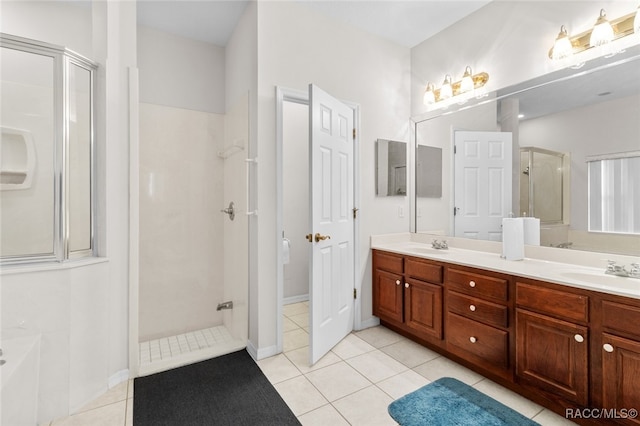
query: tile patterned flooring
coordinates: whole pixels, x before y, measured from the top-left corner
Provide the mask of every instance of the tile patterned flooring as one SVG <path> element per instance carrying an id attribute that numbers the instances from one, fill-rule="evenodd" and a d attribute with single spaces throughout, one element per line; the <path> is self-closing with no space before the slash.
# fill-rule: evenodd
<path id="1" fill-rule="evenodd" d="M 209 348 L 217 344 L 229 342 L 233 339 L 225 326 L 218 326 L 174 336 L 142 342 L 140 344 L 140 367 L 145 366 L 156 361 L 165 360 L 187 353 L 198 351 L 202 349 Z"/>
<path id="2" fill-rule="evenodd" d="M 312 367 L 308 365 L 308 302 L 303 302 L 284 306 L 284 350 L 282 354 L 258 361 L 259 366 L 303 425 L 333 425 L 397 425 L 386 411 L 390 402 L 441 377 L 447 376 L 456 378 L 474 387 L 544 426 L 574 425 L 562 417 L 445 358 L 383 327 L 375 327 L 350 334 Z M 72 416 L 52 422 L 51 426 L 125 426 L 132 425 L 133 381 L 129 380 L 115 387 Z"/>

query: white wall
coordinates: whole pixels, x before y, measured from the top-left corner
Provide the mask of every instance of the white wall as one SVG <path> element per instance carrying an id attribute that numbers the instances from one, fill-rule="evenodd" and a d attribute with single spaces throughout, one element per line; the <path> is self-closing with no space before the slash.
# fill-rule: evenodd
<path id="1" fill-rule="evenodd" d="M 225 217 L 219 211 L 224 205 L 223 162 L 216 154 L 224 142 L 224 115 L 156 105 L 140 103 L 140 205 L 139 250 L 140 254 L 139 299 L 139 340 L 144 341 L 175 335 L 222 324 L 222 313 L 215 311 L 216 304 L 222 302 L 224 270 L 223 230 Z"/>
<path id="2" fill-rule="evenodd" d="M 284 266 L 283 283 L 283 295 L 285 300 L 299 301 L 309 297 L 309 243 L 304 237 L 309 231 L 309 151 L 309 109 L 307 105 L 290 102 L 284 102 L 283 109 L 283 223 L 284 236 L 290 241 L 290 262 Z"/>
<path id="3" fill-rule="evenodd" d="M 374 142 L 378 138 L 409 141 L 409 50 L 330 19 L 294 2 L 259 2 L 258 6 L 258 154 L 260 161 L 258 168 L 258 206 L 259 210 L 257 236 L 258 259 L 251 259 L 257 262 L 257 281 L 251 282 L 251 329 L 250 338 L 252 345 L 267 352 L 276 345 L 276 246 L 282 242 L 275 232 L 276 216 L 276 151 L 275 128 L 275 85 L 307 91 L 308 84 L 313 83 L 340 99 L 357 103 L 361 106 L 361 127 L 359 152 L 360 164 L 359 176 L 360 196 L 356 206 L 360 209 L 360 238 L 358 250 L 360 261 L 356 268 L 359 278 L 357 283 L 362 305 L 361 320 L 372 321 L 371 304 L 371 273 L 369 239 L 370 234 L 405 231 L 409 230 L 409 217 L 398 218 L 398 201 L 392 197 L 375 198 Z M 408 212 L 408 199 L 402 201 L 403 211 Z"/>
<path id="4" fill-rule="evenodd" d="M 42 41 L 66 47 L 89 58 L 93 58 L 92 33 L 92 12 L 91 3 L 87 2 L 61 1 L 3 1 L 0 7 L 0 31 L 9 34 Z"/>
<path id="5" fill-rule="evenodd" d="M 138 26 L 138 66 L 140 70 L 140 102 L 221 114 L 225 113 L 225 49 L 210 43 L 188 39 L 143 26 Z"/>

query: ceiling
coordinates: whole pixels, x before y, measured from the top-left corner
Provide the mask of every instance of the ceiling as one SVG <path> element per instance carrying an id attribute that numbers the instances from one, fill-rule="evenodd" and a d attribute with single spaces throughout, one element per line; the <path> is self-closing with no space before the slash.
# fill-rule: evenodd
<path id="1" fill-rule="evenodd" d="M 491 0 L 353 0 L 290 0 L 298 2 L 317 11 L 342 21 L 347 24 L 410 48 L 446 28 L 490 2 Z M 192 39 L 209 42 L 221 46 L 226 45 L 249 0 L 201 0 L 197 1 L 183 0 L 141 0 L 137 2 L 138 24 L 150 27 Z"/>

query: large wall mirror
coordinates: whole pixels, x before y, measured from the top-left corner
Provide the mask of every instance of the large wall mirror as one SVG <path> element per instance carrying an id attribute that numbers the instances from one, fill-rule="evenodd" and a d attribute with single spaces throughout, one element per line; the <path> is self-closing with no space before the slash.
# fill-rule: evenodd
<path id="1" fill-rule="evenodd" d="M 415 231 L 456 236 L 456 216 L 461 210 L 458 204 L 478 198 L 467 193 L 455 170 L 454 141 L 457 134 L 476 132 L 489 135 L 489 140 L 496 135 L 505 134 L 511 141 L 511 151 L 505 162 L 505 175 L 511 178 L 504 198 L 495 197 L 500 189 L 488 184 L 489 215 L 506 216 L 510 214 L 542 217 L 541 245 L 621 254 L 640 255 L 640 237 L 632 232 L 616 231 L 596 231 L 589 223 L 589 200 L 596 196 L 589 184 L 589 165 L 594 156 L 611 156 L 638 151 L 640 142 L 640 45 L 612 57 L 595 59 L 580 69 L 565 69 L 492 93 L 488 97 L 444 110 L 436 110 L 419 117 L 414 117 L 416 152 L 423 146 L 442 148 L 442 196 L 438 198 L 424 198 L 413 194 Z M 631 207 L 640 212 L 640 200 L 634 200 Z M 640 186 L 635 174 L 634 182 L 627 183 Z M 474 185 L 483 187 L 480 180 Z"/>

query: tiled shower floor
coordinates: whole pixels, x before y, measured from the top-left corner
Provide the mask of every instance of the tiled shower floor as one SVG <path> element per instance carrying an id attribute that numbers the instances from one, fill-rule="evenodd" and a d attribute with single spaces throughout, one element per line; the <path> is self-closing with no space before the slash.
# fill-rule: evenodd
<path id="1" fill-rule="evenodd" d="M 205 329 L 159 339 L 142 342 L 140 344 L 140 367 L 147 366 L 155 362 L 166 360 L 189 353 L 202 350 L 234 340 L 224 325 Z"/>

